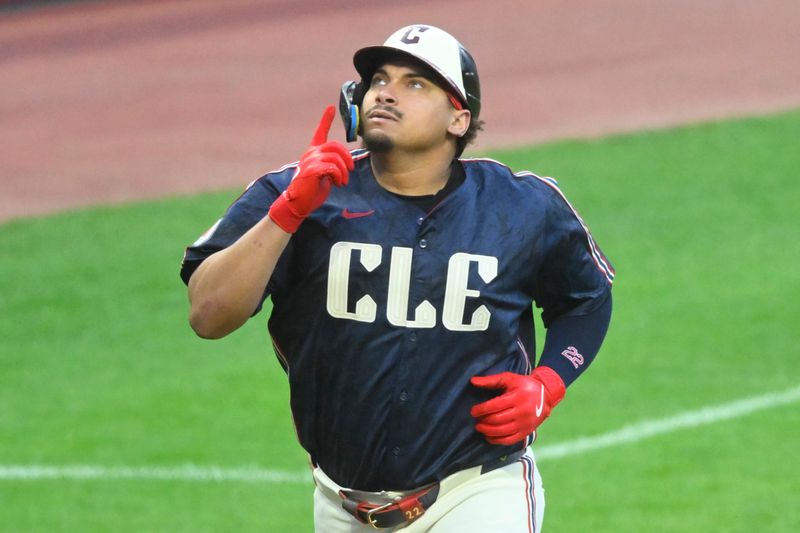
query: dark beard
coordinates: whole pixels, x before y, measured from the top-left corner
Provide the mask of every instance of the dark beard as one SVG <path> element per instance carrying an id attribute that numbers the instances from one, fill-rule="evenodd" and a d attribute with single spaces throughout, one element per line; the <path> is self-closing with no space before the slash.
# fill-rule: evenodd
<path id="1" fill-rule="evenodd" d="M 380 134 L 376 135 L 372 134 L 367 134 L 363 139 L 364 147 L 373 153 L 385 153 L 390 152 L 394 147 L 394 141 L 385 135 Z"/>

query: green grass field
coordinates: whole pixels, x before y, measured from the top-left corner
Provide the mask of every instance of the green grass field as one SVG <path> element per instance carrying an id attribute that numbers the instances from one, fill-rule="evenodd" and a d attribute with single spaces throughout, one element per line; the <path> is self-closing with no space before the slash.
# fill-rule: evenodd
<path id="1" fill-rule="evenodd" d="M 289 413 L 286 380 L 266 341 L 264 311 L 231 337 L 218 341 L 200 341 L 188 327 L 186 294 L 177 274 L 183 248 L 218 217 L 239 191 L 81 211 L 0 225 L 0 471 L 10 466 L 181 467 L 261 468 L 296 473 L 305 470 L 305 456 L 295 438 Z M 608 340 L 595 365 L 572 388 L 541 433 L 537 446 L 547 446 L 584 436 L 600 435 L 623 426 L 800 386 L 800 245 L 800 149 L 800 111 L 786 114 L 588 141 L 574 141 L 490 154 L 514 167 L 556 177 L 617 269 L 614 318 Z M 540 463 L 548 498 L 545 526 L 548 532 L 792 532 L 800 530 L 800 463 L 797 459 L 800 407 L 796 401 L 745 416 Z M 157 479 L 20 479 L 0 475 L 0 531 L 311 531 L 311 482 L 198 481 Z"/>

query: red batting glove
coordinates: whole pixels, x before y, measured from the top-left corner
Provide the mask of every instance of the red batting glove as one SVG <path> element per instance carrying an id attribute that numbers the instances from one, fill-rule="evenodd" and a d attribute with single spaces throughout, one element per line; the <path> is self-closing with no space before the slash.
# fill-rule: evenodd
<path id="1" fill-rule="evenodd" d="M 295 233 L 301 224 L 309 214 L 323 204 L 329 193 L 332 183 L 337 186 L 347 185 L 350 170 L 355 167 L 350 153 L 339 141 L 327 141 L 327 136 L 335 115 L 335 106 L 329 106 L 325 110 L 311 142 L 311 146 L 301 157 L 295 175 L 287 188 L 270 207 L 269 216 L 278 226 L 288 233 Z"/>
<path id="2" fill-rule="evenodd" d="M 477 419 L 476 430 L 484 434 L 488 443 L 508 446 L 523 440 L 534 431 L 549 415 L 551 411 L 563 398 L 566 391 L 564 382 L 553 369 L 540 365 L 529 375 L 522 375 L 509 372 L 487 376 L 474 376 L 470 382 L 475 386 L 486 389 L 504 389 L 503 393 L 492 399 L 474 406 L 471 410 L 471 415 Z"/>

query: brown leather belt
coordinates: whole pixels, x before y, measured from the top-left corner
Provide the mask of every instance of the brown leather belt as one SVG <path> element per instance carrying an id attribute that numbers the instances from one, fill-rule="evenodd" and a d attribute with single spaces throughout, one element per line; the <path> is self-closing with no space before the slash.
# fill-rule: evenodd
<path id="1" fill-rule="evenodd" d="M 387 529 L 418 519 L 438 499 L 440 486 L 438 482 L 422 488 L 398 500 L 382 504 L 378 504 L 353 498 L 351 491 L 341 490 L 339 494 L 342 499 L 342 507 L 360 522 L 371 526 L 375 529 Z M 501 457 L 483 465 L 480 471 L 481 475 L 515 462 L 527 451 L 524 449 Z"/>

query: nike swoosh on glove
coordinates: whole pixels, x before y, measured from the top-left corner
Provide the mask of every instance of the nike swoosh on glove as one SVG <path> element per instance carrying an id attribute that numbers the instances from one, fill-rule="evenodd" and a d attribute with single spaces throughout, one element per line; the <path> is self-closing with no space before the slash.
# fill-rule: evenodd
<path id="1" fill-rule="evenodd" d="M 349 171 L 353 170 L 354 164 L 349 150 L 337 141 L 326 141 L 335 113 L 335 106 L 329 106 L 325 110 L 312 140 L 310 148 L 302 155 L 295 174 L 286 190 L 273 203 L 269 210 L 269 217 L 282 229 L 288 233 L 295 233 L 307 216 L 325 202 L 330 191 L 331 185 L 342 186 L 347 184 L 349 177 Z"/>
<path id="2" fill-rule="evenodd" d="M 508 372 L 487 376 L 475 376 L 470 379 L 474 386 L 486 389 L 503 389 L 503 393 L 496 397 L 472 407 L 470 413 L 477 421 L 476 430 L 485 435 L 488 443 L 500 445 L 511 445 L 524 440 L 529 435 L 549 416 L 551 411 L 564 397 L 566 390 L 563 380 L 549 367 L 539 366 L 529 375 L 522 375 Z"/>

